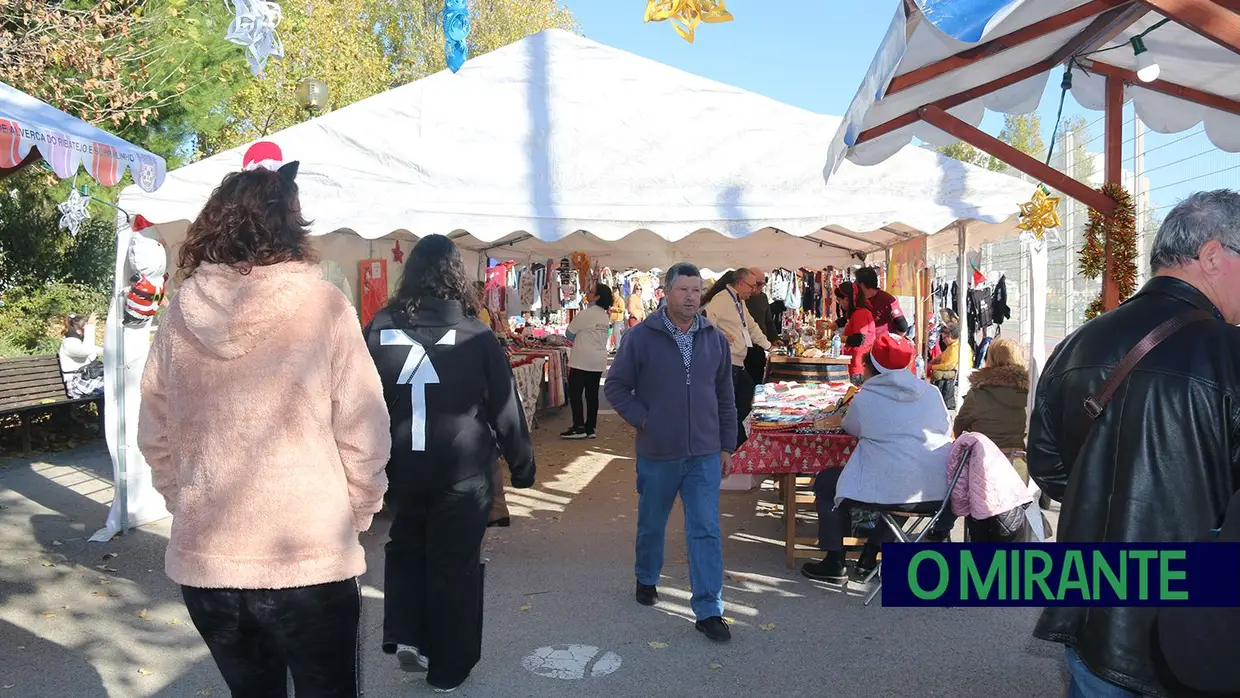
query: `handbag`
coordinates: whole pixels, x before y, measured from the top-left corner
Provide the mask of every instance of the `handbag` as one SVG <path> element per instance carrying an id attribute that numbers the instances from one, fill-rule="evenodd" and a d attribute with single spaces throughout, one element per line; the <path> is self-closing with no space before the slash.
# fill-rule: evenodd
<path id="1" fill-rule="evenodd" d="M 1180 330 L 1197 323 L 1216 319 L 1215 314 L 1202 310 L 1196 310 L 1170 318 L 1156 327 L 1138 342 L 1122 359 L 1104 381 L 1097 393 L 1085 399 L 1083 403 L 1084 412 L 1090 423 L 1096 421 L 1108 404 L 1121 383 L 1144 357 L 1157 346 Z"/>

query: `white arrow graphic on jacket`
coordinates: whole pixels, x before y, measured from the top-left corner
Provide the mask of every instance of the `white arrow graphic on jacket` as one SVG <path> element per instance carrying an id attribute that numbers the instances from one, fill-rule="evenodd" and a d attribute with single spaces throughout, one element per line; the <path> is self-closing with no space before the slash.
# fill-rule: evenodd
<path id="1" fill-rule="evenodd" d="M 427 416 L 426 385 L 441 383 L 439 377 L 423 346 L 401 330 L 382 330 L 380 339 L 383 346 L 409 346 L 409 352 L 397 380 L 397 384 L 409 384 L 411 392 L 411 451 L 426 451 L 426 420 Z M 450 330 L 435 344 L 440 345 L 455 345 L 455 330 Z"/>

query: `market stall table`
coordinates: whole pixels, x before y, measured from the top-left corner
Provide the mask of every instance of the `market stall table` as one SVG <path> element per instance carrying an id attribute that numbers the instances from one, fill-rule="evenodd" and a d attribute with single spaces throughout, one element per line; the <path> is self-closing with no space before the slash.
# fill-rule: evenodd
<path id="1" fill-rule="evenodd" d="M 756 388 L 753 412 L 745 421 L 749 438 L 733 455 L 731 475 L 772 476 L 777 484 L 783 509 L 785 551 L 788 567 L 794 567 L 796 558 L 816 555 L 815 540 L 796 538 L 796 518 L 799 504 L 814 504 L 813 492 L 798 494 L 798 477 L 815 475 L 826 469 L 844 467 L 856 444 L 856 439 L 837 429 L 821 428 L 822 421 L 840 410 L 851 394 L 851 385 L 839 382 L 795 383 L 764 383 Z M 846 539 L 846 545 L 857 545 L 857 539 Z M 797 544 L 808 545 L 810 549 L 799 549 Z"/>

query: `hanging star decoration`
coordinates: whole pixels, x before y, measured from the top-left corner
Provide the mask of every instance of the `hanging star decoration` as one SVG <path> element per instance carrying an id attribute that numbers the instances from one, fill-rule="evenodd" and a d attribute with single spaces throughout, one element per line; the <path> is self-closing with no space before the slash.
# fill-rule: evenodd
<path id="1" fill-rule="evenodd" d="M 393 260 L 397 263 L 403 263 L 404 253 L 400 245 L 399 240 L 396 240 L 394 246 L 391 251 L 393 256 Z"/>
<path id="2" fill-rule="evenodd" d="M 284 48 L 276 29 L 282 18 L 282 11 L 278 4 L 265 0 L 232 0 L 235 14 L 225 38 L 229 41 L 246 49 L 246 57 L 253 75 L 257 77 L 262 74 L 269 58 L 280 60 L 284 58 Z"/>
<path id="3" fill-rule="evenodd" d="M 450 70 L 455 73 L 461 68 L 468 57 L 468 48 L 467 39 L 471 30 L 468 7 L 465 0 L 445 0 L 442 20 L 445 42 L 445 56 L 447 64 Z"/>
<path id="4" fill-rule="evenodd" d="M 731 21 L 735 18 L 727 11 L 724 0 L 648 0 L 644 22 L 669 21 L 680 36 L 693 44 L 696 29 L 699 23 L 719 23 Z"/>
<path id="5" fill-rule="evenodd" d="M 1057 210 L 1062 197 L 1056 196 L 1051 196 L 1049 190 L 1043 185 L 1039 185 L 1030 201 L 1020 205 L 1020 221 L 1017 227 L 1035 241 L 1040 242 L 1046 237 L 1047 233 L 1059 227 L 1061 222 Z"/>
<path id="6" fill-rule="evenodd" d="M 65 201 L 56 205 L 61 215 L 59 227 L 67 229 L 75 238 L 82 224 L 89 218 L 89 197 L 83 195 L 74 187 Z"/>

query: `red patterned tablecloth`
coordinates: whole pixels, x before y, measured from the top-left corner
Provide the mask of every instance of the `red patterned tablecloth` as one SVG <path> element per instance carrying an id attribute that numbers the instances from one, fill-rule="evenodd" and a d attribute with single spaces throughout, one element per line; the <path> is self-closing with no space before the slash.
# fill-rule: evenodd
<path id="1" fill-rule="evenodd" d="M 816 473 L 829 468 L 841 468 L 846 464 L 857 442 L 855 438 L 845 434 L 820 432 L 816 433 L 773 432 L 754 429 L 746 443 L 733 454 L 731 474 L 744 474 L 767 475 L 793 473 Z"/>

